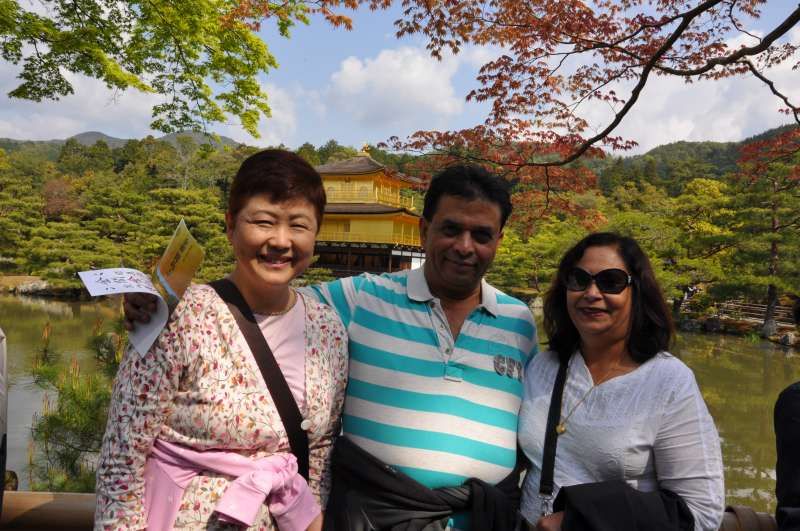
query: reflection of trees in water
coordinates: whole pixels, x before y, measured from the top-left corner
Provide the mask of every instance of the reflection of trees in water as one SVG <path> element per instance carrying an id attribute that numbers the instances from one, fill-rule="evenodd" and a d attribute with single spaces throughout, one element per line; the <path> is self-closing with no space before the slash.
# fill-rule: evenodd
<path id="1" fill-rule="evenodd" d="M 43 312 L 55 316 L 70 318 L 80 315 L 81 305 L 87 304 L 76 301 L 58 301 L 48 298 L 25 295 L 7 295 L 0 298 L 0 305 L 4 302 L 12 302 L 19 307 L 29 309 L 38 314 Z"/>
<path id="2" fill-rule="evenodd" d="M 108 323 L 119 314 L 119 308 L 108 301 L 97 302 L 67 302 L 36 298 L 0 295 L 0 323 L 7 337 L 9 375 L 13 381 L 18 376 L 28 374 L 34 359 L 34 354 L 40 346 L 43 326 L 49 321 L 52 326 L 52 344 L 60 364 L 61 353 L 77 354 L 81 361 L 85 359 L 89 362 L 86 368 L 90 370 L 94 366 L 93 357 L 87 348 L 86 341 L 97 319 L 101 318 Z"/>
<path id="3" fill-rule="evenodd" d="M 675 349 L 682 353 L 682 358 L 694 371 L 701 389 L 721 435 L 725 470 L 727 502 L 746 504 L 763 511 L 774 511 L 774 485 L 775 443 L 772 423 L 774 403 L 780 391 L 794 381 L 800 365 L 800 359 L 786 356 L 779 348 L 766 341 L 751 341 L 743 338 L 694 334 L 682 334 Z"/>
<path id="4" fill-rule="evenodd" d="M 4 328 L 22 330 L 27 334 L 31 334 L 35 337 L 39 336 L 44 322 L 51 321 L 57 333 L 60 329 L 65 332 L 73 330 L 83 336 L 88 335 L 88 330 L 83 330 L 84 323 L 100 317 L 110 320 L 116 317 L 120 311 L 114 301 L 106 300 L 99 302 L 67 302 L 41 298 L 5 295 L 0 295 L 0 322 L 4 323 Z"/>

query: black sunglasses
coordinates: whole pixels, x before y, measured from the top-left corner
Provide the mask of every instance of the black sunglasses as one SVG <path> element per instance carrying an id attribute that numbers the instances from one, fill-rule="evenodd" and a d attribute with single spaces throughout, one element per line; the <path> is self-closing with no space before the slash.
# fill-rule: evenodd
<path id="1" fill-rule="evenodd" d="M 626 272 L 620 269 L 613 268 L 603 270 L 593 275 L 580 268 L 576 267 L 567 274 L 565 284 L 567 289 L 571 291 L 583 291 L 589 288 L 590 284 L 594 281 L 599 291 L 610 294 L 620 294 L 626 287 L 632 283 L 632 277 Z"/>

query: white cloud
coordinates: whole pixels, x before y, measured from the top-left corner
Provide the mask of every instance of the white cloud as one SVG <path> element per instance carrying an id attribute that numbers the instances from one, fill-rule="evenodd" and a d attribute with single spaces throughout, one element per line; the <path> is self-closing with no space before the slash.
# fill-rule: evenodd
<path id="1" fill-rule="evenodd" d="M 331 77 L 331 85 L 327 94 L 331 105 L 351 118 L 361 126 L 371 128 L 393 127 L 398 128 L 410 127 L 418 129 L 440 126 L 449 118 L 461 112 L 464 106 L 463 95 L 457 94 L 453 86 L 452 79 L 459 67 L 459 58 L 447 55 L 439 62 L 422 49 L 409 47 L 402 47 L 397 49 L 384 49 L 373 58 L 349 57 L 341 62 L 339 69 Z"/>
<path id="2" fill-rule="evenodd" d="M 459 54 L 459 56 L 476 71 L 489 62 L 497 59 L 504 53 L 504 49 L 496 45 L 478 46 L 471 45 L 463 49 Z"/>
<path id="3" fill-rule="evenodd" d="M 639 146 L 629 153 L 642 153 L 659 145 L 679 141 L 737 141 L 791 121 L 789 117 L 779 111 L 783 106 L 781 101 L 771 93 L 767 85 L 748 75 L 717 80 L 696 81 L 690 84 L 672 76 L 652 76 L 635 105 L 613 134 L 638 142 Z M 797 72 L 792 70 L 793 62 L 789 61 L 764 73 L 795 104 L 800 103 L 800 86 L 797 82 Z M 604 103 L 594 103 L 583 110 L 597 131 L 602 130 L 613 117 L 610 108 Z M 728 43 L 733 50 L 742 44 L 751 43 L 745 36 Z M 800 43 L 800 28 L 790 35 L 792 42 Z M 630 85 L 618 90 L 618 94 L 630 94 Z"/>
<path id="4" fill-rule="evenodd" d="M 289 91 L 271 83 L 266 83 L 263 88 L 267 93 L 272 115 L 268 118 L 262 118 L 257 128 L 260 138 L 254 138 L 239 125 L 231 123 L 213 127 L 214 131 L 221 135 L 229 137 L 237 141 L 251 145 L 268 146 L 273 146 L 281 144 L 291 144 L 294 140 L 294 135 L 297 129 L 297 120 L 295 98 Z"/>
<path id="5" fill-rule="evenodd" d="M 109 89 L 100 81 L 80 75 L 66 74 L 67 79 L 73 84 L 74 93 L 59 100 L 37 102 L 9 98 L 6 94 L 20 83 L 16 78 L 19 68 L 0 61 L 0 137 L 33 140 L 63 139 L 85 131 L 99 131 L 119 138 L 140 138 L 150 134 L 160 137 L 163 133 L 149 129 L 152 107 L 163 101 L 162 96 L 140 92 L 134 89 L 122 92 Z M 270 83 L 265 85 L 273 115 L 262 120 L 258 128 L 261 138 L 255 139 L 233 120 L 227 124 L 211 124 L 210 129 L 215 132 L 252 145 L 274 145 L 291 142 L 297 127 L 294 97 L 288 91 Z M 315 97 L 312 93 L 304 99 Z"/>
<path id="6" fill-rule="evenodd" d="M 74 93 L 57 101 L 47 100 L 40 102 L 8 98 L 7 93 L 19 85 L 19 80 L 15 78 L 20 68 L 0 61 L 0 137 L 42 140 L 66 137 L 89 130 L 98 130 L 113 136 L 125 137 L 142 136 L 150 133 L 149 127 L 151 107 L 161 101 L 160 97 L 133 90 L 118 93 L 109 89 L 101 82 L 81 75 L 66 74 L 67 79 L 73 84 Z"/>

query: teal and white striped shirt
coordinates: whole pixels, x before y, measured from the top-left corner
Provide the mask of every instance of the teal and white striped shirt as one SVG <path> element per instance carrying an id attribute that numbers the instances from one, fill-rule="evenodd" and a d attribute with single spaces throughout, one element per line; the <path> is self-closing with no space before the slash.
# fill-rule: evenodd
<path id="1" fill-rule="evenodd" d="M 473 476 L 494 485 L 510 473 L 516 462 L 518 412 L 522 397 L 522 373 L 528 359 L 537 352 L 536 328 L 530 311 L 524 303 L 499 291 L 483 280 L 481 303 L 466 319 L 455 342 L 439 300 L 432 295 L 421 269 L 378 275 L 367 274 L 337 280 L 312 287 L 314 293 L 337 310 L 348 331 L 350 355 L 349 378 L 343 420 L 343 434 L 367 451 L 428 487 L 457 486 Z"/>

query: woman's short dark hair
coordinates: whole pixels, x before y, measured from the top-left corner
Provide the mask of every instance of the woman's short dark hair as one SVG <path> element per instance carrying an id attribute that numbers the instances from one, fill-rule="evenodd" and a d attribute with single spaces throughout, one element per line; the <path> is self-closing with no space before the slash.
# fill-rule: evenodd
<path id="1" fill-rule="evenodd" d="M 423 217 L 430 222 L 438 207 L 439 200 L 442 195 L 461 197 L 468 200 L 481 199 L 497 204 L 501 211 L 501 229 L 504 225 L 512 211 L 509 189 L 509 182 L 480 166 L 474 165 L 454 165 L 445 169 L 433 177 L 424 198 Z"/>
<path id="2" fill-rule="evenodd" d="M 283 149 L 266 149 L 250 156 L 240 166 L 231 186 L 228 203 L 228 210 L 234 219 L 248 200 L 256 195 L 265 194 L 274 202 L 282 202 L 300 198 L 308 200 L 314 207 L 318 229 L 321 225 L 326 201 L 326 196 L 320 174 L 307 162 L 297 154 Z"/>
<path id="3" fill-rule="evenodd" d="M 626 346 L 632 358 L 640 364 L 668 348 L 674 335 L 674 327 L 669 310 L 648 258 L 634 239 L 609 232 L 601 232 L 588 235 L 565 253 L 559 265 L 557 273 L 545 297 L 544 304 L 544 328 L 548 336 L 550 349 L 556 351 L 562 359 L 568 359 L 580 345 L 580 336 L 567 311 L 566 277 L 589 247 L 614 247 L 623 260 L 632 279 L 632 297 L 631 322 Z"/>

